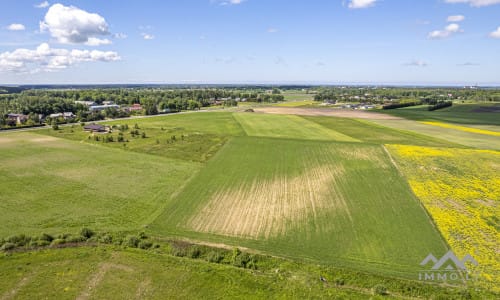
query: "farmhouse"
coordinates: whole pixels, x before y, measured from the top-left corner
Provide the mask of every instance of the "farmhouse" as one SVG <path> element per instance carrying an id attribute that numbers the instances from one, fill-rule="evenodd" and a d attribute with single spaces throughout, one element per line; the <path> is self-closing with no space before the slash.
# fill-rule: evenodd
<path id="1" fill-rule="evenodd" d="M 7 117 L 7 121 L 8 119 L 9 123 L 13 123 L 20 124 L 24 123 L 28 120 L 28 116 L 23 114 L 8 114 Z"/>
<path id="2" fill-rule="evenodd" d="M 98 105 L 90 106 L 89 109 L 91 111 L 101 111 L 105 110 L 109 108 L 110 109 L 119 109 L 119 105 L 113 104 L 109 105 Z"/>
<path id="3" fill-rule="evenodd" d="M 65 120 L 72 119 L 76 117 L 72 112 L 62 112 L 64 113 L 59 113 L 51 114 L 48 116 L 52 119 L 54 119 L 63 118 Z"/>
<path id="4" fill-rule="evenodd" d="M 101 125 L 97 124 L 92 124 L 88 125 L 85 125 L 84 127 L 84 131 L 93 132 L 106 132 L 107 130 L 106 126 Z"/>
<path id="5" fill-rule="evenodd" d="M 143 109 L 141 105 L 142 104 L 134 104 L 126 109 L 129 111 L 141 111 Z"/>

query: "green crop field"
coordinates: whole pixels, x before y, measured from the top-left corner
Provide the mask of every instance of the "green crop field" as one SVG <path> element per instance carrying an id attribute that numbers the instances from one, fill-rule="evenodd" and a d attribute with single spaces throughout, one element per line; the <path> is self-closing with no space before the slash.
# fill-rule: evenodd
<path id="1" fill-rule="evenodd" d="M 162 157 L 111 149 L 95 145 L 91 145 L 30 133 L 9 133 L 0 135 L 0 178 L 0 218 L 1 222 L 0 233 L 2 237 L 23 233 L 27 234 L 75 232 L 84 226 L 105 230 L 129 230 L 142 227 L 187 180 L 200 168 L 199 164 L 167 159 Z"/>
<path id="2" fill-rule="evenodd" d="M 388 110 L 381 110 L 380 112 L 388 113 L 392 115 L 414 120 L 422 121 L 429 120 L 434 120 L 453 123 L 465 124 L 488 125 L 500 126 L 500 103 L 491 103 L 460 104 L 456 103 L 451 107 L 446 108 L 434 111 L 428 111 L 428 106 L 426 105 Z"/>
<path id="3" fill-rule="evenodd" d="M 368 143 L 385 144 L 404 144 L 428 146 L 446 146 L 461 147 L 460 145 L 440 139 L 408 131 L 394 129 L 376 124 L 365 120 L 361 120 L 346 118 L 318 117 L 303 117 L 306 119 L 341 133 Z"/>
<path id="4" fill-rule="evenodd" d="M 156 235 L 177 234 L 199 239 L 207 238 L 215 242 L 226 242 L 264 250 L 277 255 L 313 259 L 319 262 L 336 262 L 360 266 L 380 272 L 392 274 L 408 274 L 418 266 L 418 260 L 430 250 L 440 254 L 447 248 L 407 185 L 402 179 L 381 146 L 362 144 L 283 140 L 256 138 L 236 138 L 224 147 L 191 182 L 177 198 L 166 207 L 165 211 L 150 227 Z"/>
<path id="5" fill-rule="evenodd" d="M 321 140 L 331 140 L 357 142 L 358 140 L 322 126 L 316 123 L 307 120 L 298 116 L 288 115 L 269 115 L 249 113 L 238 113 L 233 115 L 240 123 L 248 136 L 270 137 L 298 139 Z"/>
<path id="6" fill-rule="evenodd" d="M 383 126 L 389 127 L 394 129 L 407 131 L 415 133 L 434 137 L 454 143 L 473 148 L 488 149 L 495 149 L 500 150 L 500 140 L 498 136 L 486 135 L 459 130 L 451 128 L 444 128 L 427 124 L 412 120 L 405 119 L 397 120 L 382 120 L 378 119 L 376 120 L 370 120 L 373 122 Z"/>

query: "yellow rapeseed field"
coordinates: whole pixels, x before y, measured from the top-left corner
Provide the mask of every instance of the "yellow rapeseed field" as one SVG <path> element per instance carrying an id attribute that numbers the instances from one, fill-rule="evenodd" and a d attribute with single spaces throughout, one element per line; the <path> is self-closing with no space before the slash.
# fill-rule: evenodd
<path id="1" fill-rule="evenodd" d="M 472 270 L 479 274 L 480 283 L 498 291 L 500 287 L 500 236 L 499 232 L 500 212 L 499 208 L 500 196 L 500 152 L 487 150 L 452 149 L 397 145 L 388 145 L 387 148 L 396 159 L 402 171 L 406 176 L 413 191 L 422 202 L 453 251 L 461 258 L 470 253 L 480 264 Z"/>
<path id="2" fill-rule="evenodd" d="M 500 138 L 500 132 L 498 132 L 482 129 L 463 126 L 456 125 L 447 123 L 426 121 L 428 122 L 421 122 L 421 123 L 429 125 L 438 126 L 438 127 L 454 129 L 466 132 L 468 132 L 486 135 L 495 136 L 499 136 Z"/>

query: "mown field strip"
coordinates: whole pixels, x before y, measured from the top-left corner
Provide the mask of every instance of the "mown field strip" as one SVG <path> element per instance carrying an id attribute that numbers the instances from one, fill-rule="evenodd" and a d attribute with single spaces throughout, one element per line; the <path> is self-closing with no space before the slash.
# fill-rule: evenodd
<path id="1" fill-rule="evenodd" d="M 316 123 L 307 120 L 298 116 L 292 115 L 278 115 L 254 113 L 235 113 L 234 116 L 236 120 L 240 123 L 248 136 L 266 137 L 287 138 L 294 139 L 317 140 L 327 140 L 353 142 L 359 142 L 359 140 L 343 134 L 331 129 L 326 128 Z"/>

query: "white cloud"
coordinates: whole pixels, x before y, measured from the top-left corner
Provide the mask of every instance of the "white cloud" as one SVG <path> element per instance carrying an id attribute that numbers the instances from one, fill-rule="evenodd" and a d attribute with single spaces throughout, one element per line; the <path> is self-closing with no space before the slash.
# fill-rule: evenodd
<path id="1" fill-rule="evenodd" d="M 34 6 L 37 8 L 45 8 L 49 6 L 50 5 L 48 1 L 45 1 L 40 3 Z"/>
<path id="2" fill-rule="evenodd" d="M 480 64 L 478 63 L 470 62 L 467 62 L 459 64 L 456 66 L 462 66 L 466 67 L 475 66 L 480 66 Z"/>
<path id="3" fill-rule="evenodd" d="M 465 3 L 471 5 L 469 6 L 478 7 L 488 6 L 491 5 L 500 4 L 500 0 L 445 0 L 446 3 L 454 3 L 452 4 L 459 3 Z"/>
<path id="4" fill-rule="evenodd" d="M 447 22 L 461 22 L 465 20 L 465 16 L 461 15 L 452 15 L 454 16 L 450 16 L 447 18 Z"/>
<path id="5" fill-rule="evenodd" d="M 13 31 L 21 31 L 25 30 L 25 26 L 23 24 L 13 23 L 15 24 L 10 24 L 7 28 L 8 30 Z"/>
<path id="6" fill-rule="evenodd" d="M 372 6 L 375 5 L 375 4 L 377 0 L 351 0 L 349 4 L 348 3 L 348 7 L 352 9 L 367 8 Z"/>
<path id="7" fill-rule="evenodd" d="M 66 44 L 84 44 L 92 46 L 111 44 L 111 42 L 106 39 L 100 39 L 99 36 L 105 36 L 110 34 L 108 30 L 108 25 L 103 17 L 94 13 L 90 13 L 73 6 L 65 6 L 61 4 L 54 4 L 49 9 L 45 16 L 44 21 L 40 22 L 40 28 L 41 32 L 48 31 L 59 43 Z"/>
<path id="8" fill-rule="evenodd" d="M 448 25 L 442 30 L 436 30 L 429 33 L 428 37 L 431 39 L 442 39 L 447 38 L 454 34 L 459 32 L 463 32 L 463 30 L 461 30 L 459 25 L 455 23 L 453 23 Z"/>
<path id="9" fill-rule="evenodd" d="M 35 73 L 42 71 L 54 71 L 66 68 L 73 65 L 84 62 L 94 62 L 98 61 L 105 62 L 109 62 L 121 60 L 120 56 L 115 52 L 110 51 L 84 50 L 77 50 L 59 49 L 51 48 L 47 43 L 43 43 L 33 50 L 27 49 L 17 49 L 11 52 L 6 52 L 0 53 L 0 71 L 7 72 Z"/>
<path id="10" fill-rule="evenodd" d="M 128 36 L 126 34 L 122 33 L 118 33 L 114 34 L 114 37 L 118 39 L 126 39 Z"/>
<path id="11" fill-rule="evenodd" d="M 402 65 L 406 66 L 420 67 L 424 67 L 428 66 L 428 63 L 422 60 L 413 60 L 411 61 Z"/>
<path id="12" fill-rule="evenodd" d="M 155 39 L 155 36 L 151 34 L 143 33 L 141 34 L 144 40 L 151 40 Z"/>
<path id="13" fill-rule="evenodd" d="M 489 34 L 490 37 L 493 38 L 500 39 L 500 27 L 497 28 L 497 29 Z"/>
<path id="14" fill-rule="evenodd" d="M 268 28 L 267 32 L 270 33 L 277 33 L 279 30 L 276 28 Z"/>
<path id="15" fill-rule="evenodd" d="M 242 4 L 242 3 L 247 0 L 211 0 L 212 3 L 216 3 L 220 5 L 235 5 Z"/>

